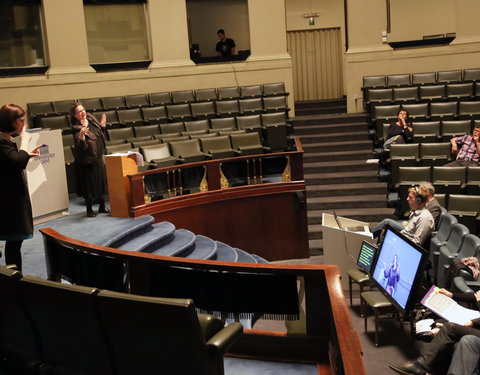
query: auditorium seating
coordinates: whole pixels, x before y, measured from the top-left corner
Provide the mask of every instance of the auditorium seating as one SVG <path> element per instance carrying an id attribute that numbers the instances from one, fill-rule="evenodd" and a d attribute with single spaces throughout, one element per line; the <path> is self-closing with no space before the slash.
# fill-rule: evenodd
<path id="1" fill-rule="evenodd" d="M 448 212 L 453 215 L 457 217 L 459 223 L 464 224 L 468 228 L 471 233 L 477 233 L 477 218 L 480 214 L 480 196 L 474 195 L 464 195 L 450 194 L 448 198 Z"/>
<path id="2" fill-rule="evenodd" d="M 172 98 L 170 92 L 162 92 L 158 93 L 150 93 L 149 96 L 150 104 L 153 106 L 162 106 L 173 103 L 172 102 Z"/>
<path id="3" fill-rule="evenodd" d="M 293 143 L 288 140 L 291 130 L 286 99 L 288 93 L 283 82 L 271 84 L 227 87 L 131 95 L 81 99 L 82 104 L 99 119 L 102 114 L 106 115 L 107 138 L 106 142 L 107 154 L 119 152 L 136 151 L 140 148 L 161 143 L 168 143 L 241 134 L 249 132 L 257 132 L 260 140 L 260 147 L 257 142 L 254 147 L 249 146 L 249 150 L 279 152 L 291 150 Z M 61 129 L 64 136 L 72 133 L 68 110 L 75 102 L 74 98 L 52 102 L 32 103 L 27 104 L 29 114 L 35 126 L 53 129 Z M 70 190 L 75 186 L 73 174 L 68 173 Z M 67 142 L 63 146 L 70 146 L 72 139 L 64 137 Z M 66 166 L 70 171 L 75 166 L 69 161 Z M 155 167 L 155 163 L 149 163 L 147 167 Z M 225 154 L 233 155 L 231 151 Z M 190 152 L 197 153 L 198 149 Z"/>
<path id="4" fill-rule="evenodd" d="M 422 101 L 428 102 L 441 101 L 445 99 L 446 97 L 446 86 L 444 85 L 424 85 L 426 86 L 422 86 L 418 87 L 419 93 L 419 100 Z"/>
<path id="5" fill-rule="evenodd" d="M 200 145 L 198 140 L 192 139 L 194 140 L 188 140 L 176 142 L 171 142 L 170 145 L 172 151 L 172 155 L 176 158 L 178 163 L 187 163 L 205 160 L 207 155 L 200 150 Z"/>
<path id="6" fill-rule="evenodd" d="M 456 70 L 435 72 L 404 74 L 395 74 L 379 76 L 364 76 L 362 85 L 364 104 L 370 119 L 370 130 L 374 137 L 375 142 L 379 147 L 384 141 L 383 124 L 395 121 L 399 109 L 406 109 L 409 113 L 415 129 L 415 122 L 435 121 L 472 120 L 480 119 L 480 102 L 478 102 L 480 90 L 476 77 L 478 69 L 467 69 L 463 70 Z M 444 142 L 448 135 L 447 133 L 443 138 Z"/>
<path id="7" fill-rule="evenodd" d="M 289 148 L 288 136 L 291 126 L 287 115 L 289 110 L 286 100 L 288 93 L 283 82 L 269 84 L 225 87 L 207 89 L 187 90 L 95 98 L 86 98 L 84 105 L 88 111 L 96 112 L 97 119 L 103 112 L 107 116 L 107 130 L 136 127 L 135 136 L 151 135 L 155 136 L 160 135 L 150 128 L 144 132 L 139 127 L 153 125 L 160 125 L 161 140 L 166 142 L 166 135 L 186 136 L 199 139 L 203 135 L 189 127 L 175 131 L 170 130 L 162 124 L 175 123 L 174 127 L 181 127 L 179 123 L 192 123 L 199 120 L 209 120 L 208 126 L 203 125 L 202 129 L 212 133 L 220 130 L 238 133 L 244 133 L 239 130 L 258 131 L 261 141 L 275 151 L 283 151 Z M 59 117 L 60 113 L 65 114 L 75 101 L 73 99 L 53 102 L 35 103 L 28 103 L 29 114 L 36 126 L 62 129 L 63 133 L 70 132 L 69 117 Z M 260 114 L 262 118 L 255 117 L 256 124 L 244 126 L 250 119 L 240 120 L 238 126 L 234 117 L 247 117 Z M 137 139 L 134 146 L 138 146 L 147 141 Z M 108 145 L 113 147 L 112 138 L 108 137 Z M 42 120 L 51 117 L 53 120 Z M 211 134 L 204 137 L 213 137 Z"/>
<path id="8" fill-rule="evenodd" d="M 436 279 L 439 284 L 443 288 L 444 284 L 443 272 L 444 266 L 448 261 L 444 258 L 448 258 L 447 254 L 453 254 L 457 253 L 461 247 L 466 236 L 469 232 L 468 228 L 460 223 L 455 223 L 457 224 L 453 224 L 451 232 L 449 237 L 445 244 L 441 245 L 439 249 L 439 258 L 436 273 Z"/>
<path id="9" fill-rule="evenodd" d="M 79 100 L 87 111 L 88 112 L 95 112 L 102 111 L 104 110 L 102 102 L 100 98 L 87 98 L 83 99 L 79 99 Z"/>
<path id="10" fill-rule="evenodd" d="M 56 101 L 52 102 L 55 113 L 59 115 L 68 115 L 69 113 L 69 109 L 75 104 L 75 100 L 63 100 L 59 101 Z"/>
<path id="11" fill-rule="evenodd" d="M 140 126 L 144 124 L 144 121 L 141 110 L 139 108 L 136 108 L 132 109 L 118 110 L 117 113 L 118 119 L 121 124 L 123 127 Z"/>
<path id="12" fill-rule="evenodd" d="M 428 273 L 433 277 L 436 277 L 438 268 L 438 263 L 440 247 L 446 244 L 449 238 L 453 228 L 453 225 L 458 223 L 457 219 L 454 216 L 447 213 L 447 214 L 442 215 L 437 231 L 433 232 L 431 237 L 429 249 L 429 256 L 432 266 Z"/>
<path id="13" fill-rule="evenodd" d="M 67 181 L 67 188 L 69 193 L 73 193 L 76 192 L 76 177 L 75 162 L 72 150 L 72 145 L 63 146 L 65 164 Z"/>
<path id="14" fill-rule="evenodd" d="M 283 82 L 278 82 L 280 83 L 263 84 L 263 96 L 278 96 L 289 95 L 289 93 L 285 91 L 285 86 Z"/>
<path id="15" fill-rule="evenodd" d="M 240 92 L 240 88 L 236 86 L 232 87 L 224 87 L 218 88 L 218 99 L 221 100 L 226 100 L 239 99 L 241 96 Z"/>
<path id="16" fill-rule="evenodd" d="M 231 135 L 231 140 L 233 149 L 237 150 L 238 153 L 243 156 L 248 155 L 261 154 L 268 150 L 268 148 L 262 145 L 259 138 L 258 133 L 254 132 L 255 133 L 237 134 Z"/>
<path id="17" fill-rule="evenodd" d="M 195 102 L 195 99 L 193 90 L 184 90 L 180 91 L 172 91 L 171 94 L 172 98 L 172 102 L 175 104 L 183 104 Z"/>
<path id="18" fill-rule="evenodd" d="M 420 160 L 422 166 L 439 166 L 443 165 L 452 160 L 451 153 L 451 145 L 448 141 L 448 143 L 421 143 L 420 150 Z"/>
<path id="19" fill-rule="evenodd" d="M 134 127 L 134 132 L 136 137 L 151 136 L 160 134 L 160 129 L 158 125 L 145 125 L 147 126 L 142 126 Z"/>
<path id="20" fill-rule="evenodd" d="M 440 122 L 438 121 L 419 122 L 415 121 L 414 125 L 413 123 L 414 130 L 413 143 L 426 143 L 437 142 L 440 137 Z"/>
<path id="21" fill-rule="evenodd" d="M 125 102 L 125 98 L 122 96 L 114 96 L 112 97 L 103 97 L 101 98 L 104 110 L 116 110 L 128 108 Z"/>
<path id="22" fill-rule="evenodd" d="M 62 116 L 48 117 L 43 117 L 39 120 L 42 128 L 44 128 L 54 130 L 63 130 L 61 131 L 67 133 L 71 132 L 71 130 L 69 122 L 66 115 L 60 115 Z"/>
<path id="23" fill-rule="evenodd" d="M 462 71 L 460 70 L 454 70 L 450 71 L 439 71 L 437 74 L 437 82 L 442 83 L 450 83 L 461 82 L 462 80 Z"/>
<path id="24" fill-rule="evenodd" d="M 242 98 L 261 98 L 263 95 L 262 85 L 251 85 L 249 86 L 240 86 L 241 99 Z"/>
<path id="25" fill-rule="evenodd" d="M 196 307 L 202 310 L 214 311 L 227 316 L 250 316 L 253 310 L 270 319 L 297 319 L 298 303 L 297 278 L 304 279 L 306 292 L 315 290 L 319 293 L 305 293 L 305 332 L 293 335 L 280 335 L 276 332 L 251 330 L 248 335 L 243 335 L 229 348 L 229 353 L 251 358 L 280 359 L 287 362 L 295 358 L 316 363 L 324 369 L 331 368 L 334 374 L 338 365 L 342 366 L 344 374 L 364 374 L 357 334 L 352 330 L 344 296 L 338 283 L 338 269 L 334 266 L 318 266 L 314 265 L 290 266 L 265 265 L 258 263 L 253 265 L 218 262 L 205 260 L 199 261 L 139 254 L 80 242 L 61 235 L 50 229 L 42 229 L 45 238 L 46 250 L 50 255 L 49 277 L 54 279 L 59 276 L 54 265 L 56 256 L 68 247 L 83 255 L 90 253 L 97 258 L 110 257 L 123 260 L 133 294 L 146 296 L 180 294 L 182 289 L 192 296 Z M 127 301 L 120 299 L 117 293 L 108 293 L 108 298 L 117 298 L 105 314 L 112 317 L 110 324 L 125 324 L 125 318 L 129 322 L 132 312 L 143 317 L 141 305 L 134 310 L 129 305 L 136 297 L 122 294 Z M 122 336 L 115 340 L 114 349 L 129 337 L 136 323 L 132 323 L 126 330 L 117 329 L 116 334 Z M 147 349 L 139 343 L 138 349 L 150 351 L 164 342 L 160 339 L 158 344 L 151 344 L 150 333 L 146 333 Z M 151 318 L 148 310 L 140 323 L 143 328 Z M 329 360 L 333 354 L 339 359 L 333 366 Z M 152 307 L 151 312 L 155 315 L 158 322 L 158 314 Z M 137 352 L 136 348 L 118 348 Z M 157 332 L 152 328 L 152 337 L 158 336 Z M 99 315 L 104 313 L 103 307 L 99 306 Z M 111 328 L 105 327 L 107 336 Z M 122 357 L 129 358 L 125 353 Z"/>
<path id="26" fill-rule="evenodd" d="M 214 87 L 209 89 L 196 89 L 195 91 L 195 95 L 197 102 L 209 102 L 209 101 L 213 102 L 217 100 L 218 100 L 218 96 L 217 91 Z"/>
<path id="27" fill-rule="evenodd" d="M 207 153 L 210 158 L 215 159 L 227 158 L 235 156 L 235 151 L 232 147 L 230 141 L 230 136 L 218 136 L 220 137 L 208 138 L 202 138 L 201 140 L 202 150 Z"/>
<path id="28" fill-rule="evenodd" d="M 125 97 L 125 101 L 128 108 L 136 108 L 149 107 L 150 105 L 147 94 L 138 94 L 136 95 L 126 95 Z"/>
<path id="29" fill-rule="evenodd" d="M 216 117 L 216 112 L 214 102 L 209 101 L 205 101 L 207 102 L 193 103 L 191 105 L 192 117 L 195 119 L 207 119 L 211 118 Z"/>
<path id="30" fill-rule="evenodd" d="M 2 359 L 13 369 L 26 373 L 59 374 L 131 374 L 139 371 L 150 374 L 161 372 L 189 374 L 223 374 L 223 355 L 242 334 L 242 326 L 237 322 L 224 327 L 224 322 L 210 315 L 196 313 L 194 302 L 190 299 L 175 299 L 141 296 L 108 291 L 90 287 L 64 284 L 29 276 L 22 276 L 19 272 L 0 266 L 0 288 L 3 296 L 10 297 L 0 313 L 0 343 Z M 152 355 L 153 347 L 160 349 Z M 138 315 L 142 319 L 131 319 Z"/>

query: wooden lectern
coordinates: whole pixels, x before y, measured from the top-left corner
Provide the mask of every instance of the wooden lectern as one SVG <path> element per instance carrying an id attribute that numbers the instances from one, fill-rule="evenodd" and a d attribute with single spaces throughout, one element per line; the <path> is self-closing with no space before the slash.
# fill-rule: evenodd
<path id="1" fill-rule="evenodd" d="M 111 217 L 130 217 L 130 204 L 129 200 L 130 192 L 130 187 L 127 175 L 136 174 L 138 171 L 136 155 L 132 153 L 127 155 L 106 155 L 105 158 L 109 198 L 111 213 Z"/>
<path id="2" fill-rule="evenodd" d="M 342 280 L 341 280 L 343 289 L 348 291 L 348 279 L 346 271 L 357 267 L 356 263 L 361 244 L 363 240 L 373 244 L 377 243 L 373 238 L 372 234 L 368 231 L 355 232 L 344 229 L 340 229 L 333 215 L 323 213 L 322 218 L 323 243 L 324 255 L 324 264 L 338 265 L 340 269 Z M 338 217 L 343 228 L 357 226 L 368 226 L 368 223 L 342 217 Z"/>

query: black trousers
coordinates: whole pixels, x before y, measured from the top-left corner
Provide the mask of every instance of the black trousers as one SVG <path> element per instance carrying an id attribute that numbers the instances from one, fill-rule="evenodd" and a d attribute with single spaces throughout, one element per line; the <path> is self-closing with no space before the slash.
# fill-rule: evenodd
<path id="1" fill-rule="evenodd" d="M 18 240 L 20 241 L 6 241 L 5 244 L 5 261 L 7 265 L 11 264 L 15 264 L 16 265 L 18 270 L 22 272 L 22 267 L 21 246 L 23 242 L 23 240 Z"/>
<path id="2" fill-rule="evenodd" d="M 451 356 L 454 344 L 458 342 L 464 335 L 472 335 L 480 337 L 480 330 L 472 327 L 467 327 L 453 323 L 446 322 L 444 325 L 430 343 L 425 346 L 417 361 L 429 372 L 434 370 L 436 363 L 440 362 L 442 358 Z"/>
<path id="3" fill-rule="evenodd" d="M 475 167 L 479 166 L 479 164 L 473 161 L 469 161 L 461 159 L 457 159 L 457 160 L 450 162 L 442 166 L 452 167 L 467 166 L 471 166 Z"/>

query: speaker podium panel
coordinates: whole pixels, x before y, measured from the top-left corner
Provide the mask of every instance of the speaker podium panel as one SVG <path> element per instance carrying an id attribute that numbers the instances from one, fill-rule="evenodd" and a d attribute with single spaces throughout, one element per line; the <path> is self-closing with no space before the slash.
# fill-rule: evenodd
<path id="1" fill-rule="evenodd" d="M 105 156 L 106 170 L 108 186 L 108 191 L 111 214 L 112 217 L 130 217 L 129 203 L 130 187 L 128 175 L 138 173 L 138 157 L 136 153 L 131 153 L 129 154 L 113 154 Z"/>
<path id="2" fill-rule="evenodd" d="M 368 229 L 368 223 L 352 219 L 337 216 L 341 225 L 343 228 L 358 227 L 365 227 L 365 231 L 354 231 L 347 229 L 340 229 L 334 216 L 323 212 L 322 219 L 323 242 L 324 256 L 324 264 L 338 265 L 340 269 L 342 280 L 341 279 L 343 290 L 348 290 L 348 278 L 346 274 L 347 270 L 357 267 L 356 263 L 359 251 L 363 240 L 375 244 L 372 233 Z"/>
<path id="3" fill-rule="evenodd" d="M 34 224 L 42 223 L 68 214 L 69 206 L 69 202 L 63 145 L 61 130 L 40 130 L 31 132 L 30 148 L 34 148 L 35 146 L 44 145 L 39 149 L 40 155 L 29 160 L 26 169 L 26 177 L 31 201 Z M 20 139 L 16 139 L 17 145 Z"/>

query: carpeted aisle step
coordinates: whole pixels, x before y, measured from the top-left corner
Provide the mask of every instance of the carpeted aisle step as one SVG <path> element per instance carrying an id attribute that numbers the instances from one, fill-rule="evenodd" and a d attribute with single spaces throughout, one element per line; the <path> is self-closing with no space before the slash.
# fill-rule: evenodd
<path id="1" fill-rule="evenodd" d="M 354 183 L 366 183 L 364 182 L 377 183 L 378 181 L 378 172 L 374 170 L 368 170 L 364 171 L 339 172 L 325 173 L 310 173 L 303 175 L 308 185 L 312 186 L 315 185 L 324 185 Z"/>
<path id="2" fill-rule="evenodd" d="M 305 153 L 315 152 L 330 151 L 334 149 L 338 151 L 366 150 L 372 148 L 372 144 L 371 140 L 357 140 L 348 139 L 341 141 L 332 141 L 328 143 L 322 142 L 315 142 L 302 144 Z"/>
<path id="3" fill-rule="evenodd" d="M 309 197 L 307 200 L 307 206 L 309 210 L 314 210 L 343 209 L 347 209 L 353 206 L 357 208 L 386 208 L 385 194 L 377 194 L 375 195 L 357 195 L 318 197 Z"/>
<path id="4" fill-rule="evenodd" d="M 166 243 L 172 240 L 172 236 L 174 233 L 176 228 L 172 223 L 168 222 L 160 222 L 155 224 L 151 225 L 151 229 L 147 232 L 138 234 L 137 236 L 133 238 L 129 241 L 119 246 L 119 249 L 131 251 L 137 251 L 150 252 L 154 249 L 158 248 L 159 244 Z"/>
<path id="5" fill-rule="evenodd" d="M 238 262 L 247 263 L 257 263 L 256 258 L 255 258 L 250 254 L 246 252 L 243 250 L 236 248 L 234 248 L 238 255 Z"/>
<path id="6" fill-rule="evenodd" d="M 366 150 L 350 150 L 334 151 L 312 152 L 305 152 L 303 158 L 305 163 L 314 162 L 333 161 L 337 161 L 357 159 L 366 161 L 368 159 L 373 159 L 373 152 L 369 149 Z"/>
<path id="7" fill-rule="evenodd" d="M 229 262 L 238 262 L 238 253 L 230 246 L 222 242 L 216 240 L 217 246 L 216 259 L 214 259 L 218 261 Z"/>
<path id="8" fill-rule="evenodd" d="M 373 170 L 378 171 L 378 164 L 367 164 L 365 159 L 361 160 L 352 160 L 334 161 L 312 162 L 308 163 L 304 163 L 304 171 L 307 173 L 314 173 L 320 170 L 327 173 L 334 172 L 362 171 Z"/>
<path id="9" fill-rule="evenodd" d="M 368 127 L 366 123 L 346 123 L 322 124 L 320 127 L 318 123 L 312 122 L 312 124 L 307 125 L 303 125 L 295 127 L 294 131 L 294 135 L 297 136 L 317 134 L 338 133 L 342 133 L 344 136 L 344 140 L 347 140 L 351 132 L 357 132 L 361 131 L 367 134 Z"/>
<path id="10" fill-rule="evenodd" d="M 259 264 L 269 264 L 270 262 L 256 254 L 250 254 L 251 256 L 255 258 L 256 262 Z"/>
<path id="11" fill-rule="evenodd" d="M 217 243 L 213 240 L 205 236 L 201 235 L 196 235 L 195 241 L 194 243 L 195 245 L 191 252 L 187 255 L 184 255 L 186 258 L 210 260 L 215 258 L 217 250 Z"/>
<path id="12" fill-rule="evenodd" d="M 132 220 L 133 219 L 117 220 L 114 225 L 104 226 L 101 227 L 101 231 L 98 230 L 98 222 L 92 221 L 83 226 L 85 234 L 86 232 L 90 238 L 90 243 L 95 243 L 104 246 L 118 248 L 118 246 L 130 240 L 139 234 L 150 230 L 151 226 L 154 222 L 154 216 L 146 215 L 139 218 Z M 95 233 L 94 239 L 92 242 L 92 232 Z M 75 239 L 82 239 L 82 237 L 77 235 Z M 90 225 L 92 226 L 92 231 L 88 230 Z"/>
<path id="13" fill-rule="evenodd" d="M 379 182 L 374 182 L 372 183 L 336 184 L 320 185 L 307 186 L 307 203 L 309 198 L 318 197 L 338 197 L 339 201 L 341 196 L 352 195 L 383 195 L 386 200 L 387 193 L 386 184 Z"/>
<path id="14" fill-rule="evenodd" d="M 361 141 L 368 140 L 368 135 L 362 130 L 358 131 L 353 131 L 347 134 L 345 133 L 334 133 L 322 134 L 322 133 L 303 135 L 299 136 L 297 134 L 295 137 L 301 138 L 302 144 L 308 144 L 322 142 L 341 142 L 347 139 L 353 141 L 358 140 L 356 141 Z"/>
<path id="15" fill-rule="evenodd" d="M 173 240 L 170 242 L 150 252 L 153 254 L 165 256 L 182 256 L 190 250 L 194 245 L 196 236 L 192 232 L 185 229 L 179 229 L 174 232 Z"/>

